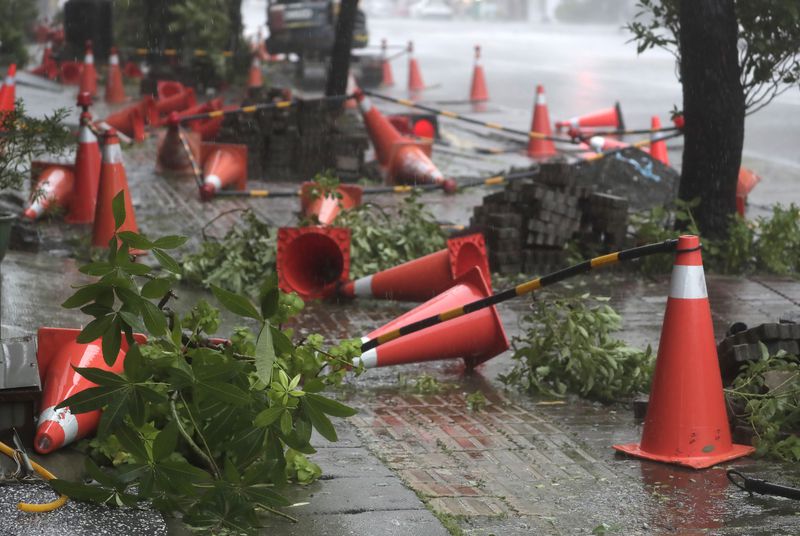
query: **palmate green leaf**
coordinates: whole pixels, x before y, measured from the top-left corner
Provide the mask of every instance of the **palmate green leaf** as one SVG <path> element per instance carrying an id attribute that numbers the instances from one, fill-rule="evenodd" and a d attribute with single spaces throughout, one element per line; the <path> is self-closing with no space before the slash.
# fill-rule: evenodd
<path id="1" fill-rule="evenodd" d="M 119 317 L 123 320 L 126 325 L 130 326 L 133 330 L 137 332 L 141 332 L 145 331 L 144 325 L 139 317 L 135 314 L 131 312 L 123 310 L 117 312 Z"/>
<path id="2" fill-rule="evenodd" d="M 314 428 L 326 439 L 332 442 L 336 442 L 338 439 L 335 429 L 330 421 L 323 412 L 318 409 L 311 403 L 307 400 L 307 396 L 300 399 L 304 411 L 309 418 Z"/>
<path id="3" fill-rule="evenodd" d="M 156 305 L 149 301 L 143 299 L 142 304 L 142 318 L 147 329 L 152 334 L 159 337 L 165 335 L 167 331 L 167 322 L 164 314 Z"/>
<path id="4" fill-rule="evenodd" d="M 104 360 L 108 366 L 113 366 L 117 359 L 120 349 L 122 336 L 119 322 L 116 317 L 109 331 L 103 335 L 101 347 Z"/>
<path id="5" fill-rule="evenodd" d="M 128 395 L 130 392 L 130 387 L 125 387 L 117 390 L 117 391 L 103 411 L 99 422 L 97 436 L 101 438 L 107 437 L 121 426 L 124 427 L 124 418 L 128 411 Z"/>
<path id="6" fill-rule="evenodd" d="M 257 414 L 254 420 L 254 426 L 259 427 L 265 427 L 269 426 L 277 420 L 285 410 L 284 407 L 276 405 L 266 409 Z"/>
<path id="7" fill-rule="evenodd" d="M 146 368 L 138 343 L 130 347 L 126 353 L 125 361 L 123 365 L 126 378 L 131 382 L 142 382 L 149 378 L 153 373 Z"/>
<path id="8" fill-rule="evenodd" d="M 182 268 L 175 259 L 168 254 L 162 249 L 155 246 L 152 250 L 153 254 L 163 268 L 173 273 L 178 274 L 182 274 Z"/>
<path id="9" fill-rule="evenodd" d="M 246 298 L 221 288 L 215 285 L 211 285 L 211 289 L 214 295 L 224 307 L 231 312 L 240 316 L 252 318 L 262 322 L 262 317 L 250 301 Z"/>
<path id="10" fill-rule="evenodd" d="M 169 235 L 158 239 L 153 242 L 153 246 L 157 248 L 164 249 L 174 249 L 179 247 L 186 243 L 189 238 L 185 236 L 173 235 Z"/>
<path id="11" fill-rule="evenodd" d="M 99 386 L 86 389 L 59 403 L 55 408 L 69 407 L 71 412 L 75 414 L 88 412 L 103 408 L 108 403 L 116 398 L 127 387 L 109 387 Z"/>
<path id="12" fill-rule="evenodd" d="M 352 416 L 358 413 L 358 411 L 337 401 L 327 398 L 317 394 L 306 393 L 305 397 L 308 404 L 312 405 L 317 409 L 329 415 L 340 417 L 347 417 Z"/>
<path id="13" fill-rule="evenodd" d="M 77 343 L 88 344 L 98 339 L 108 331 L 113 325 L 116 318 L 115 314 L 111 314 L 95 319 L 85 326 L 77 338 Z"/>
<path id="14" fill-rule="evenodd" d="M 60 479 L 52 479 L 47 482 L 56 492 L 66 496 L 74 500 L 92 502 L 103 504 L 112 499 L 115 493 L 113 489 L 92 485 L 87 485 Z"/>
<path id="15" fill-rule="evenodd" d="M 79 270 L 82 273 L 93 276 L 102 276 L 108 273 L 114 269 L 114 268 L 110 263 L 102 261 L 87 264 L 80 267 Z"/>
<path id="16" fill-rule="evenodd" d="M 100 485 L 119 490 L 124 489 L 125 484 L 120 480 L 110 473 L 104 471 L 88 456 L 85 461 L 85 470 L 89 476 L 100 484 Z"/>
<path id="17" fill-rule="evenodd" d="M 268 319 L 274 316 L 278 311 L 280 295 L 280 291 L 278 287 L 278 279 L 277 272 L 273 271 L 267 278 L 261 288 L 259 294 L 260 307 L 263 318 Z"/>
<path id="18" fill-rule="evenodd" d="M 176 421 L 170 421 L 161 432 L 160 431 L 153 443 L 152 450 L 153 459 L 157 462 L 159 462 L 165 459 L 174 452 L 177 446 L 178 432 L 178 427 Z"/>
<path id="19" fill-rule="evenodd" d="M 113 372 L 97 368 L 88 368 L 74 367 L 75 371 L 85 378 L 94 383 L 101 386 L 120 387 L 129 385 L 130 383 L 127 379 Z"/>
<path id="20" fill-rule="evenodd" d="M 122 190 L 116 194 L 112 200 L 112 211 L 115 222 L 115 228 L 118 229 L 122 226 L 126 218 L 125 201 L 124 195 L 125 191 Z"/>
<path id="21" fill-rule="evenodd" d="M 234 385 L 227 383 L 216 381 L 206 381 L 198 383 L 198 387 L 210 396 L 222 402 L 239 407 L 249 404 L 250 400 L 250 396 L 245 391 Z"/>
<path id="22" fill-rule="evenodd" d="M 269 323 L 264 323 L 258 337 L 255 352 L 255 360 L 256 374 L 259 380 L 268 385 L 271 383 L 273 367 L 276 360 L 276 356 L 272 336 L 272 330 Z"/>
<path id="23" fill-rule="evenodd" d="M 128 426 L 121 426 L 114 432 L 122 447 L 138 461 L 144 463 L 152 461 L 152 456 L 145 443 L 145 441 L 138 432 Z"/>
<path id="24" fill-rule="evenodd" d="M 292 432 L 293 426 L 291 413 L 288 410 L 281 415 L 280 423 L 280 427 L 281 431 L 284 435 L 288 435 Z"/>
<path id="25" fill-rule="evenodd" d="M 144 298 L 153 299 L 159 299 L 165 295 L 170 288 L 172 283 L 170 279 L 166 278 L 157 278 L 149 281 L 142 287 L 141 294 Z"/>
<path id="26" fill-rule="evenodd" d="M 101 285 L 91 284 L 80 288 L 69 298 L 60 305 L 63 307 L 69 309 L 79 307 L 94 300 L 101 293 L 105 290 Z"/>
<path id="27" fill-rule="evenodd" d="M 130 231 L 124 231 L 116 233 L 120 240 L 130 248 L 142 250 L 148 250 L 153 247 L 153 243 L 143 236 L 137 233 Z"/>

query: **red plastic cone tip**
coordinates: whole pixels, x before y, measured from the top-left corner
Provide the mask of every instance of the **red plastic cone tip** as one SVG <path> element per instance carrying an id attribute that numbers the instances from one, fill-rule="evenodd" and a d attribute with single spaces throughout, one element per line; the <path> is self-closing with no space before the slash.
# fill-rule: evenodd
<path id="1" fill-rule="evenodd" d="M 753 447 L 732 444 L 717 355 L 710 309 L 703 271 L 699 237 L 695 236 L 681 236 L 678 244 L 649 402 L 641 442 L 637 444 L 614 445 L 614 449 L 638 457 L 700 469 L 753 453 Z"/>
<path id="2" fill-rule="evenodd" d="M 669 167 L 669 158 L 666 143 L 664 140 L 656 141 L 656 137 L 661 133 L 653 133 L 651 136 L 650 154 L 651 157 Z M 651 121 L 651 130 L 661 130 L 661 123 L 658 116 L 652 116 Z"/>
<path id="3" fill-rule="evenodd" d="M 15 90 L 16 64 L 11 63 L 9 66 L 2 88 L 0 88 L 0 111 L 13 111 L 15 107 Z"/>
<path id="4" fill-rule="evenodd" d="M 111 50 L 105 94 L 105 98 L 106 102 L 114 104 L 124 102 L 126 98 L 122 77 L 122 73 L 119 64 L 119 58 L 117 54 L 117 50 L 114 46 Z"/>
<path id="5" fill-rule="evenodd" d="M 101 248 L 108 248 L 110 241 L 114 235 L 116 226 L 113 214 L 112 203 L 115 196 L 120 192 L 124 192 L 124 202 L 126 217 L 118 231 L 129 231 L 138 232 L 135 214 L 133 207 L 116 130 L 112 129 L 105 133 L 101 171 L 93 233 L 92 245 Z"/>
<path id="6" fill-rule="evenodd" d="M 199 189 L 202 201 L 210 201 L 219 190 L 232 186 L 241 191 L 246 189 L 247 173 L 247 146 L 234 144 L 203 143 L 201 147 L 201 159 L 203 166 L 204 185 Z"/>
<path id="7" fill-rule="evenodd" d="M 47 210 L 56 207 L 68 207 L 72 195 L 74 180 L 73 166 L 63 165 L 48 165 L 41 173 L 35 186 L 31 193 L 31 199 L 29 205 L 23 213 L 24 217 L 33 220 L 40 218 Z M 37 163 L 32 163 L 32 168 Z"/>
<path id="8" fill-rule="evenodd" d="M 395 82 L 394 83 L 393 73 L 387 52 L 387 43 L 385 39 L 382 39 L 381 44 L 382 77 L 381 85 L 384 87 L 393 87 Z"/>
<path id="9" fill-rule="evenodd" d="M 536 97 L 532 122 L 531 132 L 541 134 L 547 136 L 552 136 L 549 115 L 543 86 L 537 85 Z M 528 144 L 527 151 L 528 156 L 534 158 L 542 158 L 556 155 L 555 147 L 553 141 L 536 137 L 531 137 Z"/>
<path id="10" fill-rule="evenodd" d="M 489 100 L 488 91 L 486 85 L 483 69 L 480 63 L 480 46 L 476 45 L 475 48 L 475 63 L 473 71 L 470 89 L 470 100 L 473 102 L 483 102 Z"/>
<path id="11" fill-rule="evenodd" d="M 96 385 L 80 375 L 72 367 L 85 368 L 89 367 L 119 373 L 123 370 L 124 358 L 127 348 L 125 340 L 113 367 L 109 367 L 103 359 L 100 339 L 88 344 L 78 344 L 76 339 L 81 330 L 71 329 L 40 328 L 38 338 L 38 357 L 40 372 L 43 378 L 42 408 L 34 441 L 34 449 L 41 454 L 47 454 L 89 435 L 95 431 L 101 415 L 99 410 L 86 413 L 73 414 L 69 407 L 54 409 L 62 402 L 72 396 Z"/>
<path id="12" fill-rule="evenodd" d="M 95 66 L 91 40 L 86 42 L 86 52 L 80 75 L 80 92 L 87 92 L 94 96 L 97 94 L 97 74 Z"/>
<path id="13" fill-rule="evenodd" d="M 487 277 L 486 284 L 491 288 L 490 274 L 484 239 L 481 234 L 474 234 L 448 240 L 448 248 L 347 283 L 340 290 L 341 295 L 347 297 L 369 297 L 402 301 L 423 302 L 443 292 L 454 285 L 457 278 L 476 266 L 481 267 L 481 273 Z"/>
<path id="14" fill-rule="evenodd" d="M 79 133 L 78 148 L 76 153 L 74 169 L 74 190 L 66 219 L 67 223 L 78 224 L 92 223 L 94 220 L 101 166 L 101 156 L 97 138 L 90 127 L 91 115 L 84 111 L 81 115 L 81 127 Z"/>
<path id="15" fill-rule="evenodd" d="M 506 350 L 508 343 L 501 320 L 494 306 L 428 327 L 383 344 L 362 354 L 360 358 L 354 358 L 354 365 L 362 362 L 366 368 L 370 368 L 435 360 L 463 358 L 468 367 L 472 368 Z M 414 322 L 464 305 L 492 294 L 480 269 L 477 265 L 458 278 L 452 287 L 428 301 L 369 334 L 362 341 L 370 340 Z"/>
<path id="16" fill-rule="evenodd" d="M 409 41 L 407 50 L 409 55 L 408 72 L 408 91 L 413 93 L 425 90 L 425 85 L 423 81 L 419 66 L 417 61 L 413 54 L 414 47 L 413 46 L 413 42 Z"/>
<path id="17" fill-rule="evenodd" d="M 340 197 L 336 197 L 321 195 L 315 198 L 311 196 L 316 183 L 310 182 L 304 182 L 301 188 L 301 210 L 305 217 L 315 216 L 320 225 L 331 225 L 341 211 L 351 209 L 361 204 L 362 194 L 362 188 L 356 185 L 342 184 L 338 186 L 336 192 Z"/>
<path id="18" fill-rule="evenodd" d="M 305 228 L 280 228 L 278 232 L 277 263 L 276 261 L 280 289 L 287 293 L 296 292 L 302 299 L 313 299 L 329 297 L 335 294 L 337 287 L 348 279 L 350 260 L 350 230 L 345 228 L 315 227 Z"/>
<path id="19" fill-rule="evenodd" d="M 575 129 L 604 127 L 616 129 L 624 129 L 624 122 L 619 103 L 615 103 L 612 107 L 596 111 L 580 116 L 576 116 L 564 121 L 557 121 L 555 124 L 556 128 L 560 130 L 565 127 Z"/>

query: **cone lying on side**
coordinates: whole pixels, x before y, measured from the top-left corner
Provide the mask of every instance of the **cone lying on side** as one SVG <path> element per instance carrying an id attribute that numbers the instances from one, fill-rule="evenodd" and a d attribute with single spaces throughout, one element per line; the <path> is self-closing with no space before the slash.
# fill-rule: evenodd
<path id="1" fill-rule="evenodd" d="M 374 147 L 377 159 L 388 181 L 395 184 L 433 184 L 441 186 L 446 192 L 451 193 L 456 191 L 457 185 L 453 179 L 445 178 L 432 162 L 423 147 L 430 149 L 430 145 L 424 146 L 417 142 L 401 135 L 386 117 L 382 115 L 367 97 L 359 90 L 355 94 L 366 127 Z"/>
<path id="2" fill-rule="evenodd" d="M 86 51 L 83 64 L 80 75 L 79 93 L 88 92 L 93 98 L 97 93 L 97 73 L 94 63 L 94 59 L 91 41 L 86 41 Z"/>
<path id="3" fill-rule="evenodd" d="M 492 306 L 457 318 L 436 324 L 428 328 L 394 339 L 364 353 L 358 358 L 354 358 L 354 366 L 363 363 L 366 368 L 370 368 L 435 360 L 463 358 L 468 368 L 472 368 L 505 351 L 509 346 L 498 311 Z M 453 286 L 447 290 L 364 337 L 362 341 L 373 339 L 416 321 L 462 306 L 468 303 L 492 295 L 480 268 L 475 266 L 458 278 Z"/>
<path id="4" fill-rule="evenodd" d="M 146 136 L 145 123 L 154 124 L 158 121 L 158 114 L 155 109 L 155 104 L 152 97 L 148 96 L 143 98 L 140 102 L 133 104 L 106 117 L 103 121 L 99 122 L 99 126 L 107 130 L 112 127 L 118 131 L 138 142 L 144 141 Z"/>
<path id="5" fill-rule="evenodd" d="M 656 365 L 641 442 L 637 444 L 614 445 L 614 449 L 637 457 L 699 469 L 747 455 L 755 451 L 752 447 L 733 444 L 729 426 L 703 269 L 699 238 L 695 236 L 680 236 L 663 324 Z"/>
<path id="6" fill-rule="evenodd" d="M 276 266 L 280 289 L 287 293 L 295 292 L 305 300 L 330 297 L 334 295 L 338 286 L 348 280 L 350 261 L 350 230 L 346 228 L 320 227 L 305 227 L 301 228 L 279 228 L 278 235 Z"/>
<path id="7" fill-rule="evenodd" d="M 308 218 L 314 217 L 319 224 L 324 226 L 331 225 L 341 211 L 351 209 L 361 204 L 362 194 L 362 188 L 356 185 L 346 184 L 340 184 L 335 191 L 328 194 L 324 192 L 313 192 L 317 185 L 313 182 L 306 182 L 302 184 L 300 197 L 302 214 Z"/>
<path id="8" fill-rule="evenodd" d="M 126 101 L 126 96 L 123 83 L 121 70 L 119 64 L 119 58 L 116 47 L 112 47 L 109 59 L 108 73 L 106 82 L 105 97 L 105 102 L 112 104 L 118 104 Z"/>
<path id="9" fill-rule="evenodd" d="M 402 301 L 422 302 L 442 293 L 453 286 L 458 278 L 475 266 L 481 267 L 481 273 L 487 277 L 486 283 L 491 291 L 490 274 L 484 239 L 480 233 L 448 239 L 446 249 L 407 262 L 386 270 L 348 282 L 340 290 L 340 294 L 345 297 L 369 297 Z"/>
<path id="10" fill-rule="evenodd" d="M 36 183 L 31 193 L 31 198 L 28 206 L 22 216 L 31 220 L 39 219 L 44 213 L 57 207 L 68 207 L 73 193 L 74 179 L 74 165 L 31 162 L 31 171 L 40 170 Z"/>
<path id="11" fill-rule="evenodd" d="M 127 231 L 138 232 L 137 224 L 122 157 L 122 153 L 116 131 L 114 128 L 105 133 L 102 163 L 92 241 L 93 247 L 108 248 L 116 229 L 112 204 L 114 198 L 119 192 L 124 192 L 125 220 L 118 231 Z"/>
<path id="12" fill-rule="evenodd" d="M 543 86 L 538 85 L 536 91 L 536 96 L 532 121 L 531 133 L 547 136 L 552 136 L 548 110 Z M 529 140 L 527 151 L 528 156 L 534 158 L 544 158 L 556 155 L 555 147 L 553 141 L 548 139 L 543 139 L 540 137 L 532 136 Z"/>
<path id="13" fill-rule="evenodd" d="M 235 144 L 207 143 L 203 142 L 200 151 L 203 174 L 203 184 L 200 189 L 200 196 L 202 201 L 210 201 L 218 191 L 232 186 L 241 191 L 246 189 L 247 179 L 247 146 Z"/>
<path id="14" fill-rule="evenodd" d="M 85 345 L 76 342 L 80 329 L 41 328 L 38 333 L 38 351 L 37 358 L 43 386 L 40 416 L 34 442 L 34 449 L 41 454 L 47 454 L 94 433 L 101 417 L 101 411 L 97 410 L 85 413 L 73 414 L 68 407 L 55 409 L 60 403 L 74 395 L 96 385 L 80 375 L 73 368 L 95 368 L 116 373 L 122 373 L 126 353 L 128 348 L 126 338 L 122 338 L 122 345 L 113 367 L 108 366 L 102 356 L 101 339 Z M 141 342 L 143 337 L 135 336 Z"/>
<path id="15" fill-rule="evenodd" d="M 69 206 L 69 211 L 66 218 L 66 223 L 77 224 L 93 223 L 94 219 L 101 165 L 101 156 L 97 138 L 91 127 L 92 117 L 88 109 L 92 102 L 91 95 L 86 92 L 78 94 L 78 105 L 82 107 L 78 145 L 76 153 L 74 171 L 74 189 Z"/>
<path id="16" fill-rule="evenodd" d="M 564 128 L 580 129 L 589 128 L 598 128 L 603 127 L 618 130 L 624 130 L 625 126 L 619 101 L 612 107 L 596 111 L 580 116 L 576 116 L 564 121 L 558 121 L 554 124 L 559 131 Z"/>

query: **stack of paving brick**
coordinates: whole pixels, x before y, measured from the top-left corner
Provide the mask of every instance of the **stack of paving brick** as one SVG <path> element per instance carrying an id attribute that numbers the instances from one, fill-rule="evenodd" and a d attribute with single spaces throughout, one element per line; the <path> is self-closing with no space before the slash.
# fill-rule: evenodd
<path id="1" fill-rule="evenodd" d="M 740 331 L 727 337 L 720 342 L 717 349 L 721 372 L 724 384 L 729 385 L 737 375 L 745 363 L 762 359 L 762 350 L 759 343 L 763 343 L 771 356 L 783 351 L 790 355 L 800 355 L 800 324 L 787 322 L 762 324 L 756 327 Z"/>
<path id="2" fill-rule="evenodd" d="M 582 215 L 580 232 L 576 238 L 582 243 L 608 250 L 622 249 L 625 245 L 627 232 L 629 201 L 625 198 L 609 194 L 594 192 L 582 200 Z"/>

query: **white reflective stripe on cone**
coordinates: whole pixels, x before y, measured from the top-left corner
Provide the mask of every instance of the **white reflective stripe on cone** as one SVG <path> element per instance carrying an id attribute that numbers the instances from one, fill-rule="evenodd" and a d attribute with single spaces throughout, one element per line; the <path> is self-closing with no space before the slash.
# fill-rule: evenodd
<path id="1" fill-rule="evenodd" d="M 85 60 L 84 63 L 87 64 L 93 64 L 94 62 L 93 54 L 88 54 L 85 56 Z"/>
<path id="2" fill-rule="evenodd" d="M 4 80 L 4 84 L 8 86 L 14 85 L 15 81 L 15 78 L 11 76 L 6 76 Z"/>
<path id="3" fill-rule="evenodd" d="M 373 348 L 362 354 L 360 358 L 353 358 L 353 365 L 358 367 L 359 361 L 363 364 L 365 368 L 375 368 L 377 365 L 377 349 Z"/>
<path id="4" fill-rule="evenodd" d="M 360 109 L 362 113 L 366 114 L 372 110 L 373 106 L 370 99 L 367 97 L 363 97 L 358 103 Z"/>
<path id="5" fill-rule="evenodd" d="M 205 176 L 204 183 L 209 184 L 213 186 L 217 190 L 222 190 L 222 183 L 221 178 L 216 175 L 212 175 Z"/>
<path id="6" fill-rule="evenodd" d="M 579 123 L 579 119 L 578 117 L 574 117 L 568 120 L 571 127 L 576 128 L 580 127 Z"/>
<path id="7" fill-rule="evenodd" d="M 537 93 L 536 100 L 536 105 L 546 105 L 546 101 L 545 94 L 543 93 Z"/>
<path id="8" fill-rule="evenodd" d="M 107 143 L 103 149 L 103 162 L 109 164 L 123 164 L 122 156 L 122 152 L 120 147 L 118 143 Z"/>
<path id="9" fill-rule="evenodd" d="M 362 297 L 368 297 L 372 296 L 372 291 L 371 286 L 373 275 L 369 275 L 358 279 L 354 281 L 354 292 L 355 296 Z"/>
<path id="10" fill-rule="evenodd" d="M 109 64 L 112 65 L 117 65 L 119 64 L 119 60 L 117 55 L 111 55 L 109 60 Z"/>
<path id="11" fill-rule="evenodd" d="M 97 138 L 91 129 L 87 126 L 82 126 L 79 133 L 79 143 L 97 143 Z"/>
<path id="12" fill-rule="evenodd" d="M 78 423 L 76 417 L 70 412 L 69 408 L 62 408 L 55 410 L 55 405 L 45 409 L 40 415 L 38 422 L 38 427 L 40 427 L 47 421 L 53 421 L 60 425 L 64 433 L 64 443 L 65 445 L 74 441 L 77 437 L 79 429 Z"/>
<path id="13" fill-rule="evenodd" d="M 671 280 L 669 298 L 686 299 L 705 299 L 708 297 L 704 274 L 703 266 L 691 265 L 674 265 Z"/>
<path id="14" fill-rule="evenodd" d="M 28 209 L 35 213 L 37 218 L 43 214 L 45 208 L 42 202 L 42 195 L 37 200 L 32 203 Z"/>

